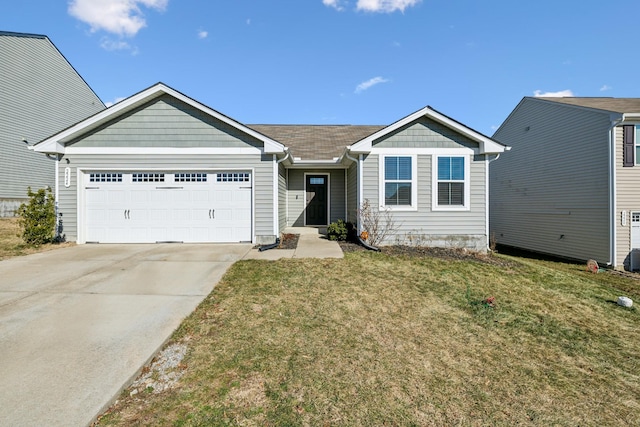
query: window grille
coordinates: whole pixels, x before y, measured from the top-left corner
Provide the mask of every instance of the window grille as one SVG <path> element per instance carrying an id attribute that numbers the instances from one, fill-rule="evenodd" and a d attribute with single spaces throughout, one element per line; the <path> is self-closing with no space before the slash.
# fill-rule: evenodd
<path id="1" fill-rule="evenodd" d="M 90 182 L 122 182 L 122 173 L 90 173 L 89 178 Z"/>

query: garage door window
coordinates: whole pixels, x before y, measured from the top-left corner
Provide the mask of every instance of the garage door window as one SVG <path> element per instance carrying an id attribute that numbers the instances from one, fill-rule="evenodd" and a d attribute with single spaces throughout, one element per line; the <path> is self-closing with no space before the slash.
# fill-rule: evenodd
<path id="1" fill-rule="evenodd" d="M 235 173 L 217 173 L 217 182 L 250 182 L 250 173 L 239 173 L 233 172 Z"/>
<path id="2" fill-rule="evenodd" d="M 122 182 L 122 173 L 91 173 L 89 178 L 90 182 Z"/>
<path id="3" fill-rule="evenodd" d="M 176 173 L 174 176 L 174 182 L 207 182 L 207 173 Z"/>
<path id="4" fill-rule="evenodd" d="M 165 173 L 132 173 L 132 182 L 165 182 Z"/>

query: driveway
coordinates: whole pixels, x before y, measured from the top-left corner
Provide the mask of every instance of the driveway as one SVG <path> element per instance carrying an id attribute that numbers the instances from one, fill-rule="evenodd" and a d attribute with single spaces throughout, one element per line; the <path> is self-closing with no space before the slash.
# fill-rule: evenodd
<path id="1" fill-rule="evenodd" d="M 219 245 L 159 244 L 155 245 L 81 245 L 23 257 L 0 261 L 0 425 L 23 426 L 87 426 L 119 393 L 170 336 L 179 325 L 211 291 L 228 267 L 247 253 L 251 244 Z"/>

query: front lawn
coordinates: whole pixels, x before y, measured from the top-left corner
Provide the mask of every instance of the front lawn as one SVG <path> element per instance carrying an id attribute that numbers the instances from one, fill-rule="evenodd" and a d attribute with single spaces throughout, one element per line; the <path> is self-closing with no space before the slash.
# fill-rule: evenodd
<path id="1" fill-rule="evenodd" d="M 0 260 L 46 251 L 72 245 L 72 243 L 52 244 L 48 244 L 37 246 L 27 245 L 20 236 L 21 230 L 17 222 L 17 218 L 12 217 L 10 218 L 0 218 Z"/>
<path id="2" fill-rule="evenodd" d="M 113 408 L 100 420 L 101 425 L 164 425 L 187 426 L 230 425 L 546 425 L 640 425 L 640 313 L 635 305 L 630 310 L 616 305 L 618 295 L 625 295 L 640 303 L 640 285 L 635 279 L 608 273 L 588 274 L 582 265 L 537 261 L 521 258 L 500 257 L 498 263 L 355 251 L 341 260 L 292 259 L 277 261 L 242 261 L 235 264 L 212 293 L 175 333 L 172 343 L 186 343 L 188 351 L 179 368 L 183 376 L 172 389 L 156 394 L 151 389 L 133 396 L 126 390 Z M 494 305 L 485 301 L 495 296 Z"/>

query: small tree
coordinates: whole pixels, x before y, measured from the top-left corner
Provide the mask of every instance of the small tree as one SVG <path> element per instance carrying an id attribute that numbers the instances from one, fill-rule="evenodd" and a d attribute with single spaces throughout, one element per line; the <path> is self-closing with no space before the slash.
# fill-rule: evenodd
<path id="1" fill-rule="evenodd" d="M 53 242 L 56 224 L 55 205 L 54 197 L 50 188 L 44 189 L 40 189 L 34 192 L 28 186 L 28 193 L 29 201 L 20 205 L 16 212 L 19 218 L 18 223 L 21 229 L 21 236 L 25 243 L 32 245 L 39 245 Z"/>
<path id="2" fill-rule="evenodd" d="M 366 235 L 366 240 L 368 244 L 375 246 L 384 241 L 386 237 L 393 235 L 398 230 L 399 226 L 395 221 L 391 212 L 389 209 L 382 210 L 372 207 L 368 199 L 365 199 L 357 213 L 358 221 Z"/>

